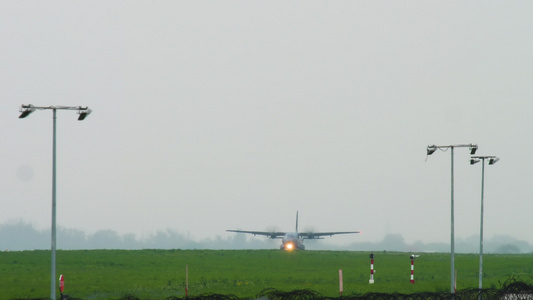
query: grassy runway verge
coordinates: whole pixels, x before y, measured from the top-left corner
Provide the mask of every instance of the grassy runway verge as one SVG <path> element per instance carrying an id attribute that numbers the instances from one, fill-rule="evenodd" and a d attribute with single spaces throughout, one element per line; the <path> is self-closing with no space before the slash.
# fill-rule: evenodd
<path id="1" fill-rule="evenodd" d="M 128 294 L 144 299 L 164 299 L 172 296 L 183 297 L 185 290 L 185 265 L 189 270 L 189 295 L 193 296 L 207 293 L 232 294 L 242 298 L 255 296 L 262 290 L 270 287 L 285 291 L 309 289 L 328 297 L 339 296 L 339 269 L 343 269 L 344 295 L 372 292 L 387 293 L 445 292 L 450 290 L 450 255 L 439 253 L 422 254 L 415 261 L 414 284 L 410 284 L 410 253 L 386 252 L 374 252 L 375 284 L 369 285 L 370 269 L 369 252 L 333 251 L 302 251 L 288 252 L 277 250 L 75 250 L 77 251 L 57 251 L 57 276 L 63 273 L 65 280 L 65 293 L 80 299 L 116 299 Z M 0 299 L 29 298 L 46 298 L 50 293 L 50 251 L 0 252 Z M 533 254 L 512 254 L 508 255 L 484 254 L 483 282 L 485 288 L 499 288 L 500 284 L 511 276 L 522 276 L 528 280 L 533 273 Z M 474 254 L 456 254 L 455 261 L 457 273 L 457 290 L 478 287 L 479 256 Z"/>

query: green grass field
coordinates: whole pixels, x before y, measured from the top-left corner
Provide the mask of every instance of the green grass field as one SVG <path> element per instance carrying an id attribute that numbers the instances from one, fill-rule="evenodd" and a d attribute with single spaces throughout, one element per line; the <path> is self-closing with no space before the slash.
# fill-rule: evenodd
<path id="1" fill-rule="evenodd" d="M 445 292 L 450 290 L 450 254 L 423 254 L 415 260 L 414 284 L 410 284 L 410 253 L 375 252 L 375 284 L 368 284 L 370 274 L 369 252 L 328 251 L 302 251 L 288 252 L 277 250 L 78 250 L 76 251 L 57 251 L 57 277 L 63 273 L 65 280 L 65 294 L 82 299 L 117 299 L 128 294 L 144 299 L 164 299 L 171 296 L 183 297 L 185 290 L 185 265 L 189 270 L 189 295 L 193 296 L 207 293 L 232 294 L 241 297 L 254 297 L 263 289 L 271 287 L 284 291 L 310 289 L 318 292 L 324 296 L 335 297 L 339 295 L 338 269 L 343 269 L 344 285 L 344 295 L 372 292 L 392 293 Z M 50 251 L 0 252 L 0 299 L 29 298 L 47 298 L 50 293 Z M 507 255 L 484 254 L 484 288 L 496 288 L 511 276 L 522 276 L 529 279 L 533 272 L 533 254 Z M 457 290 L 478 287 L 479 256 L 474 254 L 456 254 Z"/>

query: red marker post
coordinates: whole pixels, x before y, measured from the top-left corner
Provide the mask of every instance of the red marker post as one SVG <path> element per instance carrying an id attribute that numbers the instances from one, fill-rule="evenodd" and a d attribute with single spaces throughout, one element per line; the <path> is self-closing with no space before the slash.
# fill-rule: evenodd
<path id="1" fill-rule="evenodd" d="M 64 276 L 61 274 L 59 278 L 59 284 L 60 294 L 60 298 L 61 300 L 66 299 L 68 299 L 68 297 L 67 295 L 63 295 L 64 287 Z"/>
<path id="2" fill-rule="evenodd" d="M 59 283 L 60 293 L 62 294 L 64 290 L 64 276 L 62 275 L 60 275 L 59 279 Z"/>

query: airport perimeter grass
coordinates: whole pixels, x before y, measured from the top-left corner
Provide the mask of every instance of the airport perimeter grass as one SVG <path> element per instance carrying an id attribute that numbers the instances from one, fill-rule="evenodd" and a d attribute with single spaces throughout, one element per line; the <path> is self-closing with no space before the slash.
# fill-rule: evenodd
<path id="1" fill-rule="evenodd" d="M 142 299 L 164 299 L 171 296 L 183 297 L 185 290 L 185 265 L 189 270 L 189 295 L 193 296 L 207 293 L 232 294 L 242 298 L 255 296 L 264 289 L 271 287 L 284 291 L 307 289 L 316 291 L 324 296 L 335 297 L 339 295 L 339 269 L 343 269 L 344 285 L 344 295 L 378 292 L 385 293 L 446 292 L 450 290 L 450 254 L 423 254 L 415 260 L 414 284 L 410 284 L 410 253 L 386 252 L 375 252 L 375 284 L 369 285 L 370 265 L 369 252 L 329 251 L 302 251 L 288 252 L 277 250 L 77 250 L 77 251 L 57 251 L 57 277 L 63 273 L 65 280 L 65 294 L 82 299 L 118 299 L 128 293 Z M 50 251 L 0 252 L 0 299 L 47 298 L 50 293 Z M 512 276 L 524 276 L 528 280 L 533 272 L 533 254 L 506 255 L 484 254 L 484 288 L 500 288 L 500 283 Z M 478 287 L 479 256 L 474 254 L 456 254 L 457 290 Z"/>

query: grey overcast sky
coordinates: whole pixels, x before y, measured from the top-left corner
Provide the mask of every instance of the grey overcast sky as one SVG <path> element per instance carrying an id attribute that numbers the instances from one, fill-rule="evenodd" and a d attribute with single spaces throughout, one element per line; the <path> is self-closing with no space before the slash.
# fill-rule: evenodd
<path id="1" fill-rule="evenodd" d="M 300 214 L 300 229 L 318 231 L 361 230 L 364 234 L 329 238 L 330 244 L 381 240 L 385 234 L 401 234 L 407 242 L 450 242 L 450 152 L 438 151 L 426 159 L 426 145 L 479 144 L 478 155 L 498 155 L 502 160 L 485 168 L 485 237 L 506 234 L 533 243 L 532 170 L 528 151 L 532 149 L 533 75 L 533 1 L 307 1 L 0 1 L 0 79 L 1 101 L 0 194 L 1 198 L 0 223 L 24 221 L 46 230 L 51 223 L 52 111 L 37 111 L 25 119 L 18 119 L 20 104 L 89 106 L 94 112 L 81 123 L 73 111 L 59 111 L 57 120 L 58 226 L 92 232 L 103 229 L 142 236 L 170 228 L 196 239 L 232 236 L 225 229 L 293 231 L 296 211 Z M 455 149 L 455 233 L 460 239 L 479 234 L 481 178 L 481 164 L 470 166 L 468 149 Z"/>

